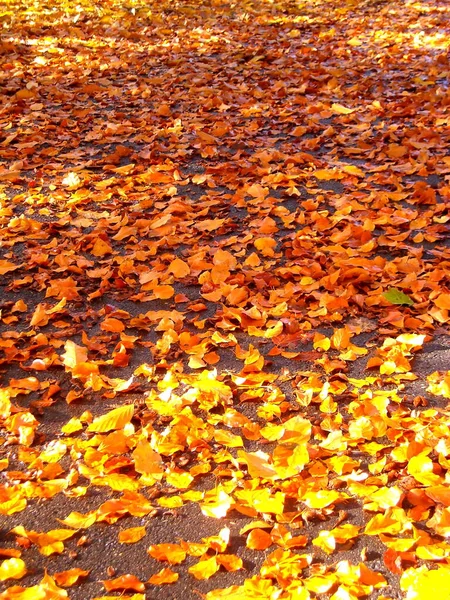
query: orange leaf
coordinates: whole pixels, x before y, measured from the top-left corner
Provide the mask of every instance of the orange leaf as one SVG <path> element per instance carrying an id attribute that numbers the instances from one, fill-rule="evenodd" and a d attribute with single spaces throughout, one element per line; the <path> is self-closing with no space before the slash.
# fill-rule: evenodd
<path id="1" fill-rule="evenodd" d="M 347 328 L 343 328 L 335 330 L 331 338 L 332 347 L 338 350 L 342 350 L 348 348 L 350 341 L 350 333 Z"/>
<path id="2" fill-rule="evenodd" d="M 267 479 L 279 479 L 277 472 L 272 464 L 269 463 L 269 455 L 261 451 L 258 451 L 254 453 L 248 453 L 242 450 L 243 451 L 238 451 L 238 457 L 247 464 L 248 470 L 251 477 L 261 477 Z"/>
<path id="3" fill-rule="evenodd" d="M 125 529 L 119 532 L 118 539 L 120 543 L 124 543 L 128 544 L 135 543 L 141 540 L 146 534 L 146 528 L 143 526 L 137 527 Z"/>
<path id="4" fill-rule="evenodd" d="M 232 306 L 236 306 L 243 305 L 248 298 L 248 290 L 245 286 L 240 288 L 236 288 L 229 293 L 226 297 L 227 302 Z"/>
<path id="5" fill-rule="evenodd" d="M 98 257 L 104 256 L 113 252 L 111 245 L 100 238 L 97 238 L 92 249 L 91 250 L 91 254 Z"/>
<path id="6" fill-rule="evenodd" d="M 36 307 L 34 312 L 30 321 L 30 325 L 33 327 L 41 327 L 47 325 L 50 319 L 47 313 L 46 307 L 44 303 L 39 303 Z"/>
<path id="7" fill-rule="evenodd" d="M 180 545 L 176 544 L 168 543 L 163 543 L 159 544 L 150 546 L 147 551 L 149 555 L 157 560 L 162 561 L 166 561 L 170 564 L 178 564 L 184 561 L 186 557 L 186 552 L 182 549 Z"/>
<path id="8" fill-rule="evenodd" d="M 450 293 L 440 293 L 433 301 L 436 305 L 437 306 L 442 309 L 450 309 Z"/>
<path id="9" fill-rule="evenodd" d="M 99 373 L 98 365 L 87 360 L 87 348 L 78 345 L 71 340 L 67 340 L 64 347 L 65 351 L 61 356 L 66 371 L 71 373 L 73 377 L 85 380 L 91 375 Z"/>
<path id="10" fill-rule="evenodd" d="M 188 264 L 182 260 L 176 257 L 171 263 L 168 268 L 168 272 L 173 274 L 177 278 L 183 278 L 190 274 L 190 268 Z"/>
<path id="11" fill-rule="evenodd" d="M 246 544 L 248 548 L 255 550 L 265 550 L 271 546 L 273 542 L 270 534 L 265 531 L 261 529 L 254 529 L 248 534 Z"/>
<path id="12" fill-rule="evenodd" d="M 274 250 L 277 244 L 276 240 L 269 237 L 264 237 L 255 239 L 254 244 L 256 248 L 263 256 L 270 257 L 274 256 Z"/>
<path id="13" fill-rule="evenodd" d="M 104 319 L 104 321 L 100 324 L 100 328 L 104 331 L 115 332 L 119 332 L 124 331 L 125 327 L 124 323 L 116 318 L 109 317 Z"/>
<path id="14" fill-rule="evenodd" d="M 158 478 L 162 477 L 164 470 L 163 462 L 160 455 L 152 449 L 149 443 L 145 438 L 141 438 L 133 451 L 132 455 L 135 465 L 136 472 L 146 475 L 151 475 Z"/>
<path id="15" fill-rule="evenodd" d="M 102 582 L 107 592 L 114 590 L 130 589 L 139 592 L 145 592 L 145 585 L 135 576 L 130 574 L 126 574 L 116 578 L 112 580 L 103 580 Z"/>
<path id="16" fill-rule="evenodd" d="M 393 144 L 389 144 L 387 154 L 390 158 L 394 159 L 395 158 L 400 158 L 404 156 L 408 151 L 408 149 L 404 146 L 392 143 Z"/>
<path id="17" fill-rule="evenodd" d="M 425 490 L 425 494 L 435 502 L 442 504 L 447 507 L 450 507 L 450 488 L 445 485 L 435 485 L 437 486 L 430 487 Z"/>
<path id="18" fill-rule="evenodd" d="M 90 570 L 83 570 L 78 568 L 74 568 L 63 572 L 55 573 L 53 576 L 57 584 L 63 587 L 70 587 L 76 583 L 80 578 L 89 576 Z"/>
<path id="19" fill-rule="evenodd" d="M 158 299 L 167 299 L 171 298 L 174 294 L 174 288 L 170 285 L 158 285 L 153 288 L 154 297 Z"/>
<path id="20" fill-rule="evenodd" d="M 332 180 L 339 179 L 339 175 L 338 174 L 335 170 L 331 169 L 318 169 L 313 172 L 314 177 L 315 177 L 320 180 L 324 180 L 327 181 Z"/>
<path id="21" fill-rule="evenodd" d="M 261 264 L 261 260 L 258 255 L 254 252 L 248 256 L 244 263 L 245 266 L 255 267 L 260 265 Z"/>
<path id="22" fill-rule="evenodd" d="M 225 219 L 216 218 L 218 219 L 206 219 L 202 221 L 197 221 L 194 227 L 200 231 L 206 231 L 210 232 L 220 228 L 225 223 Z"/>
<path id="23" fill-rule="evenodd" d="M 20 265 L 17 265 L 7 260 L 0 260 L 0 275 L 4 275 L 8 272 L 18 269 Z"/>
<path id="24" fill-rule="evenodd" d="M 175 583 L 179 579 L 179 574 L 173 571 L 169 568 L 164 568 L 149 578 L 148 583 L 155 585 L 159 585 Z"/>
<path id="25" fill-rule="evenodd" d="M 238 570 L 243 569 L 243 562 L 241 558 L 233 554 L 220 554 L 216 556 L 216 558 L 218 563 L 225 568 L 228 572 L 234 572 Z"/>

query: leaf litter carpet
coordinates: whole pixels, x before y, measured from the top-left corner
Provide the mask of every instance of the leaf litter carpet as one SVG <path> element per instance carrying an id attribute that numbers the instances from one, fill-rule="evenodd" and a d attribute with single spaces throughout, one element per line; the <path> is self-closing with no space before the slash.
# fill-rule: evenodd
<path id="1" fill-rule="evenodd" d="M 8 0 L 2 4 L 0 50 L 0 222 L 1 228 L 0 401 L 0 600 L 126 598 L 269 600 L 441 599 L 450 598 L 449 283 L 449 5 L 443 1 L 238 0 L 25 2 Z"/>

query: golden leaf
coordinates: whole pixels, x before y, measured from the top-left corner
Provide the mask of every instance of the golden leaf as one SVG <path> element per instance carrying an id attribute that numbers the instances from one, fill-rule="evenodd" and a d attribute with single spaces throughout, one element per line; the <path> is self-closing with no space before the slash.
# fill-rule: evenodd
<path id="1" fill-rule="evenodd" d="M 220 567 L 216 556 L 212 556 L 214 557 L 207 558 L 188 568 L 188 573 L 194 576 L 198 580 L 204 580 L 208 579 L 218 571 Z"/>
<path id="2" fill-rule="evenodd" d="M 27 569 L 25 563 L 22 559 L 13 557 L 5 560 L 0 564 L 0 581 L 4 581 L 8 579 L 19 579 L 26 575 Z"/>
<path id="3" fill-rule="evenodd" d="M 131 421 L 134 413 L 134 405 L 132 404 L 116 408 L 105 414 L 97 418 L 88 426 L 87 431 L 99 433 L 114 430 L 121 429 Z"/>

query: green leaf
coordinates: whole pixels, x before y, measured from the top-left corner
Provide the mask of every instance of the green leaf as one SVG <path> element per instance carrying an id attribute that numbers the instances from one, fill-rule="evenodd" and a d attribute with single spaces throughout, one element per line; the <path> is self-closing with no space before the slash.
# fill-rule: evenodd
<path id="1" fill-rule="evenodd" d="M 401 291 L 395 288 L 391 288 L 383 293 L 383 297 L 391 303 L 397 305 L 413 305 L 414 303 L 412 299 Z"/>

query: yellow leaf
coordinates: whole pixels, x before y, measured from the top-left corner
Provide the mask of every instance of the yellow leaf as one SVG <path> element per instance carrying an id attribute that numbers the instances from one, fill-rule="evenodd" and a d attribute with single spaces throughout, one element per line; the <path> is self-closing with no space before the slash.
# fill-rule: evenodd
<path id="1" fill-rule="evenodd" d="M 201 561 L 195 565 L 191 566 L 187 571 L 192 575 L 198 580 L 204 580 L 208 579 L 218 571 L 221 566 L 218 564 L 216 556 L 211 557 Z"/>
<path id="2" fill-rule="evenodd" d="M 228 431 L 221 429 L 217 429 L 214 433 L 214 437 L 216 442 L 222 444 L 227 447 L 242 447 L 244 444 L 241 436 L 236 435 Z"/>
<path id="3" fill-rule="evenodd" d="M 76 529 L 89 528 L 92 524 L 96 522 L 97 518 L 96 511 L 92 511 L 86 514 L 82 514 L 77 512 L 73 512 L 68 515 L 65 519 L 58 519 L 58 521 L 67 526 L 72 527 Z"/>
<path id="4" fill-rule="evenodd" d="M 235 493 L 236 498 L 261 513 L 271 513 L 279 515 L 283 514 L 284 508 L 285 494 L 281 492 L 274 492 L 273 494 L 269 488 L 262 488 L 264 489 L 248 490 L 240 490 Z"/>
<path id="5" fill-rule="evenodd" d="M 358 536 L 360 527 L 352 524 L 345 524 L 330 531 L 322 530 L 316 538 L 312 540 L 313 544 L 321 549 L 328 554 L 331 554 L 336 549 L 336 543 L 342 544 Z"/>
<path id="6" fill-rule="evenodd" d="M 66 186 L 70 189 L 75 189 L 83 183 L 82 180 L 76 172 L 70 171 L 62 180 L 62 185 Z"/>
<path id="7" fill-rule="evenodd" d="M 364 503 L 364 510 L 376 511 L 385 510 L 391 507 L 399 506 L 404 497 L 404 494 L 400 488 L 396 486 L 389 487 L 382 487 L 367 497 L 367 503 Z"/>
<path id="8" fill-rule="evenodd" d="M 204 500 L 200 505 L 202 513 L 206 516 L 217 518 L 225 517 L 232 504 L 232 500 L 229 494 L 219 487 L 205 493 Z"/>
<path id="9" fill-rule="evenodd" d="M 0 515 L 5 515 L 9 516 L 17 512 L 19 512 L 25 509 L 27 505 L 27 499 L 15 496 L 8 500 L 0 502 Z"/>
<path id="10" fill-rule="evenodd" d="M 283 425 L 284 433 L 280 439 L 280 443 L 289 444 L 305 444 L 310 438 L 312 429 L 310 421 L 299 416 L 295 416 L 288 420 Z"/>
<path id="11" fill-rule="evenodd" d="M 195 478 L 189 473 L 181 470 L 176 470 L 174 469 L 168 472 L 166 476 L 166 480 L 167 484 L 177 488 L 178 489 L 187 489 Z"/>
<path id="12" fill-rule="evenodd" d="M 384 514 L 376 514 L 366 525 L 364 533 L 367 535 L 379 535 L 380 533 L 397 534 L 402 532 L 408 520 L 403 509 L 399 508 L 388 509 Z"/>
<path id="13" fill-rule="evenodd" d="M 416 553 L 417 557 L 425 560 L 442 561 L 450 557 L 450 545 L 445 542 L 443 542 L 436 544 L 432 544 L 428 546 L 421 546 L 416 549 Z M 412 541 L 416 544 L 416 539 Z"/>
<path id="14" fill-rule="evenodd" d="M 97 596 L 91 599 L 94 600 L 117 600 L 118 597 L 121 600 L 147 600 L 147 598 L 146 594 L 142 593 L 135 593 L 131 595 L 125 595 L 122 593 L 118 596 L 112 596 L 112 595 L 97 597 Z M 35 600 L 33 599 L 29 598 L 31 599 L 29 600 Z"/>
<path id="15" fill-rule="evenodd" d="M 65 370 L 71 370 L 76 368 L 79 363 L 87 362 L 88 353 L 87 348 L 80 346 L 71 340 L 67 340 L 65 344 L 65 353 L 62 354 L 63 363 L 67 369 Z"/>
<path id="16" fill-rule="evenodd" d="M 345 500 L 348 496 L 334 490 L 318 490 L 316 491 L 308 492 L 302 497 L 302 501 L 306 503 L 308 507 L 315 509 L 321 509 L 326 507 L 334 503 L 339 500 Z"/>
<path id="17" fill-rule="evenodd" d="M 353 113 L 357 109 L 351 109 L 342 105 L 338 103 L 333 103 L 331 107 L 331 108 L 336 114 L 340 114 L 345 115 Z"/>
<path id="18" fill-rule="evenodd" d="M 184 505 L 183 499 L 179 496 L 175 496 L 167 497 L 163 496 L 157 499 L 157 503 L 162 507 L 171 509 L 174 508 L 178 508 Z"/>
<path id="19" fill-rule="evenodd" d="M 400 587 L 402 591 L 406 592 L 406 600 L 434 600 L 438 598 L 441 600 L 450 600 L 450 567 L 446 566 L 440 566 L 436 569 L 431 570 L 427 566 L 423 565 L 418 568 L 411 568 L 406 570 L 402 575 L 400 581 Z"/>
<path id="20" fill-rule="evenodd" d="M 342 170 L 347 173 L 360 177 L 364 177 L 365 175 L 364 171 L 361 170 L 361 169 L 354 165 L 345 165 Z"/>
<path id="21" fill-rule="evenodd" d="M 425 485 L 433 486 L 441 483 L 442 481 L 441 477 L 432 472 L 434 467 L 433 462 L 425 453 L 422 453 L 409 459 L 407 469 L 408 473 L 414 477 L 419 482 Z"/>
<path id="22" fill-rule="evenodd" d="M 7 600 L 11 599 L 12 600 L 61 600 L 69 598 L 67 591 L 62 588 L 58 587 L 53 577 L 46 573 L 40 583 L 34 586 L 25 588 L 18 588 L 19 590 L 17 594 L 13 592 L 13 595 L 6 592 L 6 596 L 1 595 Z M 18 589 L 14 587 L 13 590 Z"/>
<path id="23" fill-rule="evenodd" d="M 88 426 L 87 431 L 97 433 L 120 429 L 130 422 L 134 412 L 134 405 L 132 404 L 116 408 L 105 414 L 97 418 Z"/>
<path id="24" fill-rule="evenodd" d="M 325 352 L 329 350 L 331 346 L 331 339 L 322 334 L 318 332 L 317 331 L 314 335 L 313 344 L 313 348 L 316 349 L 320 349 L 325 351 Z"/>
<path id="25" fill-rule="evenodd" d="M 330 532 L 326 530 L 322 530 L 316 538 L 312 540 L 312 544 L 319 548 L 327 554 L 330 554 L 334 552 L 336 548 L 336 540 Z"/>
<path id="26" fill-rule="evenodd" d="M 0 581 L 4 581 L 8 579 L 19 579 L 26 575 L 27 571 L 25 563 L 22 559 L 18 558 L 10 558 L 3 561 L 0 565 Z"/>
<path id="27" fill-rule="evenodd" d="M 224 552 L 228 546 L 230 541 L 230 529 L 227 527 L 223 527 L 218 534 L 218 535 L 202 538 L 202 543 L 216 552 Z"/>

